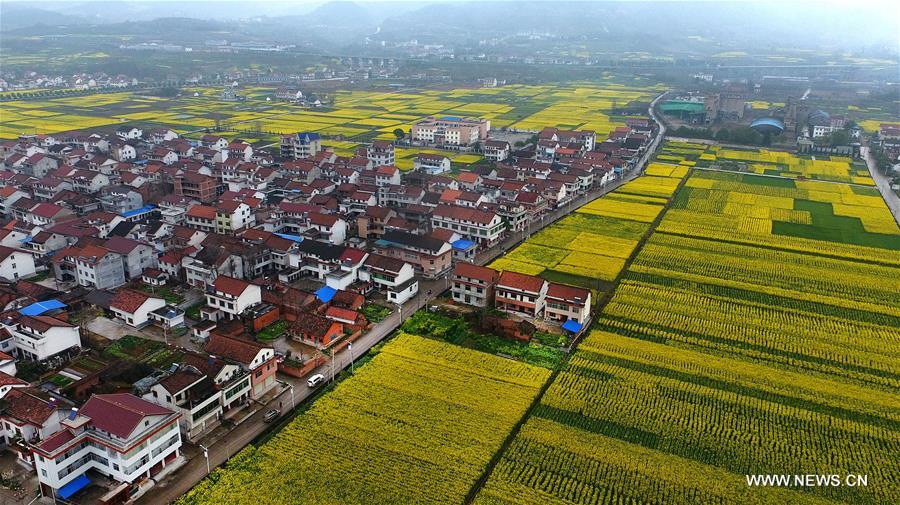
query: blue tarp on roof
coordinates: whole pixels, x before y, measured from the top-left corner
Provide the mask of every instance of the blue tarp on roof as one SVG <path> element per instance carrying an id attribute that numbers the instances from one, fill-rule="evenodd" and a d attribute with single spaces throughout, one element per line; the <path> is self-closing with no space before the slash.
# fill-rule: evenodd
<path id="1" fill-rule="evenodd" d="M 151 204 L 138 209 L 136 209 L 122 213 L 122 217 L 130 217 L 142 213 L 152 211 L 156 207 Z"/>
<path id="2" fill-rule="evenodd" d="M 303 237 L 296 235 L 279 233 L 275 233 L 277 236 L 299 243 L 303 241 Z"/>
<path id="3" fill-rule="evenodd" d="M 29 235 L 19 241 L 22 242 L 24 244 L 26 244 L 32 242 L 33 238 L 31 235 Z"/>
<path id="4" fill-rule="evenodd" d="M 330 302 L 338 290 L 328 286 L 324 286 L 316 291 L 315 294 L 318 299 L 324 303 Z"/>
<path id="5" fill-rule="evenodd" d="M 459 121 L 460 119 L 460 117 L 456 116 L 444 116 L 440 119 L 448 121 Z"/>
<path id="6" fill-rule="evenodd" d="M 451 244 L 454 249 L 463 250 L 467 250 L 471 248 L 476 245 L 475 242 L 463 239 L 460 239 L 455 241 Z"/>
<path id="7" fill-rule="evenodd" d="M 20 314 L 28 316 L 34 316 L 43 314 L 49 311 L 65 307 L 66 305 L 56 299 L 52 299 L 41 302 L 37 302 L 19 309 Z"/>
<path id="8" fill-rule="evenodd" d="M 57 492 L 57 496 L 65 500 L 69 498 L 73 495 L 87 486 L 92 482 L 90 480 L 84 473 L 67 484 L 61 487 Z"/>
<path id="9" fill-rule="evenodd" d="M 563 329 L 573 333 L 576 333 L 581 330 L 582 326 L 583 325 L 574 320 L 568 319 L 562 326 Z"/>

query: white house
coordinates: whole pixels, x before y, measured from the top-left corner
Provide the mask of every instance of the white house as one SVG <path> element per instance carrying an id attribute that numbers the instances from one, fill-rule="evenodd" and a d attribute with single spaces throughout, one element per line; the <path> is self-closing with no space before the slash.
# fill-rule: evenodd
<path id="1" fill-rule="evenodd" d="M 93 395 L 80 410 L 75 410 L 61 422 L 61 430 L 33 446 L 37 474 L 44 495 L 67 499 L 91 482 L 85 473 L 89 470 L 94 470 L 115 481 L 135 487 L 159 472 L 178 457 L 182 441 L 178 425 L 179 413 L 129 394 Z M 137 493 L 136 489 L 128 489 L 132 493 Z"/>
<path id="2" fill-rule="evenodd" d="M 219 310 L 227 315 L 228 319 L 234 319 L 238 317 L 248 308 L 261 302 L 261 287 L 236 278 L 219 275 L 206 295 L 208 306 Z"/>
<path id="3" fill-rule="evenodd" d="M 167 302 L 162 298 L 154 297 L 142 292 L 129 289 L 120 289 L 112 299 L 110 303 L 110 308 L 117 318 L 121 319 L 130 326 L 138 328 L 148 325 L 152 322 L 151 314 L 152 312 L 165 306 Z"/>
<path id="4" fill-rule="evenodd" d="M 22 316 L 9 322 L 3 322 L 1 326 L 13 335 L 15 347 L 15 354 L 21 359 L 43 361 L 72 349 L 81 347 L 80 332 L 79 327 L 53 317 L 42 315 L 35 316 Z"/>
<path id="5" fill-rule="evenodd" d="M 347 222 L 337 216 L 315 212 L 310 212 L 308 216 L 308 230 L 314 231 L 315 238 L 320 238 L 329 242 L 335 245 L 340 245 L 344 243 L 347 231 Z"/>
<path id="6" fill-rule="evenodd" d="M 31 276 L 35 274 L 35 267 L 33 257 L 31 254 L 4 246 L 0 246 L 0 278 L 14 281 L 22 278 Z"/>
<path id="7" fill-rule="evenodd" d="M 0 373 L 4 373 L 10 376 L 15 376 L 17 372 L 16 361 L 14 357 L 6 352 L 0 351 Z"/>
<path id="8" fill-rule="evenodd" d="M 218 424 L 219 419 L 223 412 L 221 402 L 221 392 L 215 388 L 211 379 L 198 371 L 187 367 L 180 369 L 158 381 L 142 398 L 181 414 L 179 422 L 182 432 L 189 440 L 194 440 L 204 433 L 207 429 Z"/>
<path id="9" fill-rule="evenodd" d="M 386 294 L 388 301 L 401 304 L 413 297 L 418 291 L 418 281 L 414 278 L 415 270 L 412 264 L 396 258 L 375 254 L 369 254 L 359 272 L 359 279 L 364 282 L 372 282 L 376 288 Z"/>
<path id="10" fill-rule="evenodd" d="M 5 402 L 5 408 L 0 414 L 0 446 L 5 446 L 16 453 L 19 461 L 26 466 L 31 467 L 34 461 L 34 456 L 28 445 L 22 445 L 13 442 L 19 440 L 26 443 L 36 443 L 51 436 L 59 430 L 65 411 L 56 404 L 39 397 L 34 390 L 30 389 L 28 383 L 0 372 L 0 401 Z"/>
<path id="11" fill-rule="evenodd" d="M 424 172 L 428 174 L 433 175 L 449 172 L 451 169 L 451 161 L 449 157 L 438 154 L 422 153 L 414 158 L 413 166 L 415 170 Z"/>
<path id="12" fill-rule="evenodd" d="M 123 126 L 116 129 L 116 135 L 123 140 L 128 140 L 141 138 L 143 134 L 142 129 L 136 127 L 130 126 Z"/>

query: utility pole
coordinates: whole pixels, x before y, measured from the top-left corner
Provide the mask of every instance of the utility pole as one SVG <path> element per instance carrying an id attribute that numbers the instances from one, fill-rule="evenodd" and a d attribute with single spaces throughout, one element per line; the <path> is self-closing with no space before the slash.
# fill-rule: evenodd
<path id="1" fill-rule="evenodd" d="M 348 350 L 350 354 L 351 374 L 355 373 L 354 372 L 354 366 L 352 348 L 352 342 L 348 342 Z"/>
<path id="2" fill-rule="evenodd" d="M 331 382 L 333 382 L 335 378 L 335 356 L 334 349 L 332 346 L 331 350 L 332 364 L 331 368 L 332 372 L 331 377 Z"/>

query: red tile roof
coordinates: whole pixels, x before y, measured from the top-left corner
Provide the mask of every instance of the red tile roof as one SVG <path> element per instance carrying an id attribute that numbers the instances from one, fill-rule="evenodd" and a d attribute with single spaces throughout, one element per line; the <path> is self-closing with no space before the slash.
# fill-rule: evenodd
<path id="1" fill-rule="evenodd" d="M 496 270 L 486 267 L 464 262 L 460 262 L 455 265 L 453 274 L 459 276 L 483 281 L 489 284 L 495 283 L 499 279 L 499 274 Z"/>
<path id="2" fill-rule="evenodd" d="M 447 218 L 457 221 L 466 221 L 484 225 L 490 224 L 496 215 L 492 212 L 479 210 L 479 209 L 448 205 L 438 205 L 434 210 L 433 216 Z"/>
<path id="3" fill-rule="evenodd" d="M 150 416 L 174 414 L 170 410 L 127 393 L 115 394 L 93 395 L 84 405 L 78 413 L 91 419 L 93 426 L 98 429 L 108 432 L 122 438 L 127 439 L 138 426 L 145 417 Z"/>
<path id="4" fill-rule="evenodd" d="M 360 315 L 358 312 L 340 307 L 334 306 L 330 306 L 326 311 L 325 316 L 330 319 L 337 320 L 340 322 L 347 322 L 354 323 L 358 319 Z"/>
<path id="5" fill-rule="evenodd" d="M 547 292 L 547 297 L 553 298 L 584 306 L 591 294 L 589 290 L 568 285 L 555 283 L 550 283 Z"/>
<path id="6" fill-rule="evenodd" d="M 142 292 L 128 289 L 120 289 L 111 300 L 110 307 L 125 312 L 132 314 L 136 311 L 149 299 L 154 297 Z"/>
<path id="7" fill-rule="evenodd" d="M 500 274 L 500 278 L 498 283 L 498 287 L 506 287 L 528 292 L 539 293 L 546 281 L 539 277 L 506 270 Z"/>
<path id="8" fill-rule="evenodd" d="M 251 364 L 261 350 L 266 349 L 266 347 L 257 343 L 213 333 L 204 347 L 204 350 L 209 354 L 220 357 L 247 365 Z"/>
<path id="9" fill-rule="evenodd" d="M 61 206 L 50 203 L 41 203 L 37 205 L 37 206 L 30 210 L 31 213 L 44 218 L 51 218 L 60 212 L 64 210 Z"/>
<path id="10" fill-rule="evenodd" d="M 55 412 L 56 408 L 46 401 L 30 393 L 22 388 L 14 388 L 6 395 L 5 399 L 7 404 L 4 415 L 39 426 L 43 425 L 51 415 Z"/>
<path id="11" fill-rule="evenodd" d="M 218 276 L 214 282 L 214 286 L 216 290 L 237 297 L 241 295 L 250 285 L 248 282 L 228 276 Z"/>
<path id="12" fill-rule="evenodd" d="M 17 378 L 4 372 L 0 371 L 0 386 L 27 386 L 30 384 L 23 380 Z M 5 361 L 9 359 L 13 359 L 12 357 L 4 353 L 0 353 L 3 354 L 6 358 L 0 357 L 0 361 Z"/>
<path id="13" fill-rule="evenodd" d="M 202 205 L 194 205 L 187 211 L 187 216 L 192 217 L 210 220 L 214 220 L 216 217 L 216 208 L 208 206 Z"/>

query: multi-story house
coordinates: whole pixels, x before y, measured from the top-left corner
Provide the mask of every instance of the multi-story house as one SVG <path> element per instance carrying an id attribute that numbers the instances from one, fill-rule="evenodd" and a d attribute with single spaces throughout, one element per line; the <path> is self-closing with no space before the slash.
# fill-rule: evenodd
<path id="1" fill-rule="evenodd" d="M 252 227 L 256 224 L 255 216 L 250 206 L 243 202 L 233 200 L 221 202 L 215 207 L 215 232 L 222 234 L 230 234 L 241 229 Z"/>
<path id="2" fill-rule="evenodd" d="M 144 203 L 142 195 L 134 189 L 127 186 L 118 186 L 116 187 L 107 188 L 99 199 L 103 210 L 119 214 L 124 214 L 127 212 L 139 209 L 143 207 Z"/>
<path id="3" fill-rule="evenodd" d="M 389 230 L 384 233 L 382 238 L 376 241 L 374 245 L 374 252 L 386 256 L 399 259 L 412 264 L 416 272 L 426 278 L 432 279 L 444 275 L 450 270 L 452 262 L 452 248 L 449 243 L 432 237 L 396 230 Z"/>
<path id="4" fill-rule="evenodd" d="M 347 222 L 337 216 L 315 212 L 308 213 L 308 225 L 305 234 L 315 239 L 325 240 L 334 245 L 340 245 L 344 243 L 347 231 Z"/>
<path id="5" fill-rule="evenodd" d="M 413 164 L 414 170 L 420 171 L 430 175 L 442 174 L 451 170 L 451 161 L 449 157 L 440 154 L 424 153 L 419 153 L 414 159 Z"/>
<path id="6" fill-rule="evenodd" d="M 545 298 L 545 319 L 564 323 L 569 320 L 573 320 L 582 325 L 588 320 L 590 314 L 591 300 L 591 290 L 555 283 L 549 283 Z"/>
<path id="7" fill-rule="evenodd" d="M 55 356 L 65 353 L 72 349 L 81 347 L 80 332 L 79 327 L 53 317 L 44 315 L 21 316 L 16 319 L 7 320 L 0 323 L 13 337 L 14 353 L 21 359 L 37 361 L 44 361 Z"/>
<path id="8" fill-rule="evenodd" d="M 218 183 L 214 177 L 193 172 L 187 172 L 175 178 L 175 194 L 196 200 L 202 202 L 211 202 L 216 198 L 217 194 Z"/>
<path id="9" fill-rule="evenodd" d="M 505 160 L 510 156 L 511 150 L 509 143 L 505 141 L 493 140 L 488 140 L 484 143 L 483 152 L 485 158 L 495 162 L 500 162 Z"/>
<path id="10" fill-rule="evenodd" d="M 16 454 L 18 463 L 30 468 L 34 467 L 34 456 L 29 444 L 35 444 L 60 430 L 60 422 L 65 416 L 65 411 L 58 402 L 51 402 L 44 399 L 42 394 L 30 388 L 28 383 L 0 371 L 0 400 L 5 405 L 0 415 L 0 447 L 4 446 Z"/>
<path id="11" fill-rule="evenodd" d="M 143 399 L 171 410 L 180 413 L 179 424 L 183 435 L 189 440 L 193 441 L 200 437 L 208 429 L 218 424 L 219 419 L 222 414 L 221 393 L 216 387 L 212 379 L 196 370 L 186 367 L 169 374 L 150 387 L 148 392 L 142 395 Z"/>
<path id="12" fill-rule="evenodd" d="M 399 259 L 376 254 L 369 254 L 359 272 L 359 279 L 364 282 L 370 282 L 378 290 L 385 293 L 388 300 L 393 303 L 402 304 L 418 293 L 418 281 L 415 277 L 415 270 L 412 264 Z"/>
<path id="13" fill-rule="evenodd" d="M 203 205 L 194 205 L 186 212 L 185 226 L 208 233 L 214 233 L 217 229 L 217 215 L 219 211 L 214 207 Z"/>
<path id="14" fill-rule="evenodd" d="M 235 338 L 213 333 L 204 347 L 205 351 L 209 354 L 241 366 L 243 370 L 249 373 L 251 378 L 251 398 L 258 399 L 263 396 L 275 386 L 276 380 L 277 363 L 274 348 L 246 340 Z"/>
<path id="15" fill-rule="evenodd" d="M 98 192 L 102 189 L 110 185 L 110 180 L 108 176 L 98 171 L 84 170 L 76 170 L 69 178 L 73 186 L 74 191 L 86 194 L 94 194 Z"/>
<path id="16" fill-rule="evenodd" d="M 29 253 L 8 247 L 4 246 L 0 246 L 0 279 L 10 281 L 14 281 L 34 275 L 36 271 L 33 256 Z"/>
<path id="17" fill-rule="evenodd" d="M 504 311 L 533 318 L 539 317 L 543 313 L 548 285 L 547 281 L 539 277 L 506 270 L 501 274 L 495 288 L 495 308 Z"/>
<path id="18" fill-rule="evenodd" d="M 66 249 L 57 254 L 67 258 L 71 258 L 74 275 L 74 280 L 78 285 L 100 289 L 113 289 L 125 283 L 124 262 L 119 254 L 99 246 L 89 245 L 83 248 L 74 250 Z M 63 264 L 55 262 L 55 266 Z M 54 256 L 54 262 L 58 259 Z"/>
<path id="19" fill-rule="evenodd" d="M 289 135 L 285 135 L 281 137 L 280 151 L 281 157 L 294 160 L 299 159 L 310 158 L 316 155 L 321 149 L 321 136 L 317 133 L 305 132 Z"/>
<path id="20" fill-rule="evenodd" d="M 478 142 L 485 140 L 490 129 L 490 121 L 483 119 L 471 119 L 447 116 L 440 118 L 430 118 L 417 122 L 412 126 L 410 135 L 412 140 L 428 144 L 454 146 L 470 146 Z"/>
<path id="21" fill-rule="evenodd" d="M 465 262 L 460 262 L 455 265 L 453 270 L 451 291 L 453 300 L 457 302 L 479 307 L 488 307 L 492 305 L 493 301 L 494 288 L 499 279 L 499 273 L 493 269 Z"/>
<path id="22" fill-rule="evenodd" d="M 96 471 L 117 482 L 128 485 L 124 491 L 134 493 L 142 481 L 153 476 L 178 457 L 182 441 L 178 427 L 178 413 L 129 394 L 94 395 L 79 409 L 75 410 L 61 422 L 61 430 L 32 447 L 35 455 L 35 464 L 43 495 L 65 500 L 91 483 L 86 473 L 90 470 Z"/>
<path id="23" fill-rule="evenodd" d="M 208 290 L 206 295 L 207 305 L 211 308 L 220 310 L 229 319 L 238 319 L 246 309 L 262 302 L 261 287 L 242 280 L 226 276 L 218 276 Z"/>
<path id="24" fill-rule="evenodd" d="M 432 216 L 432 227 L 449 229 L 458 233 L 464 238 L 476 243 L 485 248 L 491 247 L 500 241 L 504 235 L 505 225 L 501 217 L 494 212 L 452 205 L 438 205 L 434 210 Z"/>
<path id="25" fill-rule="evenodd" d="M 366 148 L 367 159 L 371 161 L 373 166 L 377 167 L 389 165 L 394 165 L 395 159 L 395 151 L 393 143 L 385 140 L 375 140 L 372 144 Z"/>
<path id="26" fill-rule="evenodd" d="M 72 190 L 73 187 L 71 183 L 60 178 L 52 176 L 47 176 L 36 182 L 32 187 L 34 199 L 38 201 L 45 202 L 51 201 L 60 193 L 65 190 Z"/>
<path id="27" fill-rule="evenodd" d="M 357 233 L 359 237 L 364 239 L 371 238 L 379 238 L 385 233 L 385 224 L 392 218 L 396 216 L 396 212 L 392 209 L 380 206 L 367 206 L 365 213 L 357 217 Z"/>

